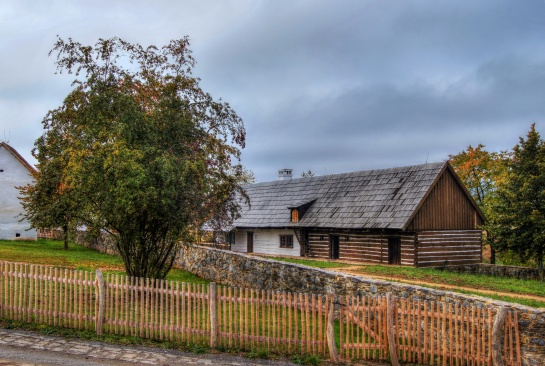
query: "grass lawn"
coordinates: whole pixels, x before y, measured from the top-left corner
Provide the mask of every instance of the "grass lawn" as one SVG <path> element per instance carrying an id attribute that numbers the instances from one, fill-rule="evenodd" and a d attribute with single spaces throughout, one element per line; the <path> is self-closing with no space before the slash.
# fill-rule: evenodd
<path id="1" fill-rule="evenodd" d="M 291 258 L 272 257 L 271 259 L 292 263 L 302 264 L 322 269 L 350 267 L 352 273 L 370 276 L 386 277 L 393 282 L 416 281 L 422 282 L 421 286 L 435 288 L 432 284 L 454 285 L 467 288 L 467 290 L 450 290 L 457 292 L 478 295 L 504 301 L 512 302 L 535 307 L 545 308 L 545 301 L 520 298 L 515 295 L 520 294 L 545 297 L 545 283 L 537 280 L 525 280 L 485 275 L 455 273 L 436 269 L 378 265 L 359 265 L 326 261 Z M 492 295 L 478 291 L 485 290 L 512 294 L 512 297 L 501 294 Z"/>
<path id="2" fill-rule="evenodd" d="M 37 241 L 8 241 L 0 240 L 0 258 L 5 261 L 20 262 L 53 266 L 63 268 L 91 271 L 101 269 L 103 273 L 108 273 L 125 274 L 123 263 L 119 257 L 103 253 L 71 243 L 68 250 L 64 250 L 62 241 L 41 239 Z M 167 276 L 167 280 L 205 284 L 210 283 L 188 272 L 173 268 Z"/>

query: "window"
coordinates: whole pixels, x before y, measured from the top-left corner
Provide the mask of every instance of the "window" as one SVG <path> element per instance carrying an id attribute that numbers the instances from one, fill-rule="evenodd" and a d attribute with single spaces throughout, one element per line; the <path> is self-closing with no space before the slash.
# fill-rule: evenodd
<path id="1" fill-rule="evenodd" d="M 20 237 L 20 233 L 16 233 L 15 235 L 16 237 Z"/>
<path id="2" fill-rule="evenodd" d="M 235 244 L 235 233 L 234 231 L 230 231 L 225 234 L 225 241 L 227 244 L 231 244 L 231 245 Z"/>
<path id="3" fill-rule="evenodd" d="M 293 248 L 293 235 L 280 235 L 280 248 Z"/>
<path id="4" fill-rule="evenodd" d="M 299 221 L 299 213 L 297 209 L 292 209 L 291 212 L 291 222 L 296 223 Z"/>

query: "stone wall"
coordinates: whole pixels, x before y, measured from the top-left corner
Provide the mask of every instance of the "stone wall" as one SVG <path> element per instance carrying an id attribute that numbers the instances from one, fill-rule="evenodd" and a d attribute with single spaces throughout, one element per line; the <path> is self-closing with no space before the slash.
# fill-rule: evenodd
<path id="1" fill-rule="evenodd" d="M 399 297 L 459 303 L 481 307 L 496 307 L 505 306 L 518 312 L 523 365 L 545 365 L 545 310 L 484 298 L 431 289 L 418 286 L 394 283 L 338 273 L 306 266 L 280 262 L 229 251 L 192 246 L 186 246 L 180 252 L 176 265 L 203 278 L 230 286 L 295 292 L 326 293 L 338 295 L 362 295 L 391 293 Z"/>
<path id="2" fill-rule="evenodd" d="M 504 277 L 509 277 L 513 278 L 535 280 L 539 279 L 538 269 L 534 268 L 512 266 L 496 265 L 492 264 L 478 263 L 480 264 L 456 265 L 449 265 L 435 268 L 460 273 L 481 274 Z"/>
<path id="3" fill-rule="evenodd" d="M 97 234 L 91 231 L 77 231 L 74 240 L 79 245 L 89 248 L 94 249 L 100 252 L 115 255 L 119 254 L 110 235 L 101 234 L 97 235 Z"/>

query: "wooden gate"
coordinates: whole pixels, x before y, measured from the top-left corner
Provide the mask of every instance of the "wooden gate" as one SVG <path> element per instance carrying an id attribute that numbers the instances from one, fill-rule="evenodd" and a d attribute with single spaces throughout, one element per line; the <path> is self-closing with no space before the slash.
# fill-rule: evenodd
<path id="1" fill-rule="evenodd" d="M 396 358 L 400 361 L 430 365 L 465 365 L 478 366 L 493 365 L 493 334 L 497 309 L 464 305 L 459 303 L 449 303 L 408 299 L 391 297 L 389 301 L 384 297 L 352 297 L 346 296 L 340 300 L 340 356 L 346 360 L 392 360 Z M 507 366 L 521 366 L 520 344 L 517 312 L 507 311 L 504 325 L 500 329 L 500 358 L 503 353 L 503 364 Z M 392 308 L 391 326 L 393 330 L 390 340 L 388 336 L 388 306 Z M 391 348 L 395 354 L 391 355 Z"/>

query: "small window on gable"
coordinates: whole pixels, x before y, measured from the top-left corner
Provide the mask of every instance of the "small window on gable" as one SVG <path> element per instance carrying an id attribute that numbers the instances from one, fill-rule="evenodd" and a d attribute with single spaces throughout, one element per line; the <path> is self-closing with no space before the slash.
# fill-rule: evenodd
<path id="1" fill-rule="evenodd" d="M 15 235 L 16 237 L 20 237 L 20 233 L 16 233 Z"/>
<path id="2" fill-rule="evenodd" d="M 280 235 L 280 248 L 293 248 L 293 235 Z"/>
<path id="3" fill-rule="evenodd" d="M 291 210 L 291 222 L 296 223 L 299 221 L 299 214 L 298 209 L 295 208 Z"/>
<path id="4" fill-rule="evenodd" d="M 0 169 L 0 173 L 4 172 L 4 170 L 2 169 Z"/>

